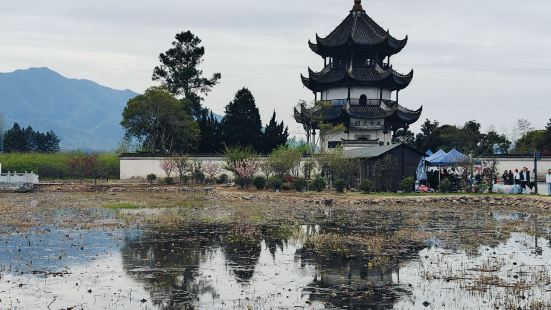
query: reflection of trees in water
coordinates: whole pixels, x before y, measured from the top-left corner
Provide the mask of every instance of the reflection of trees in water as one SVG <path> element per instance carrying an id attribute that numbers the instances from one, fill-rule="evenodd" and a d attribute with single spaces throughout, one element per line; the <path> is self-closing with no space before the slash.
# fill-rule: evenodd
<path id="1" fill-rule="evenodd" d="M 219 249 L 223 251 L 227 264 L 238 282 L 248 282 L 254 274 L 257 263 L 261 253 L 263 239 L 273 255 L 278 246 L 283 247 L 289 236 L 282 236 L 280 229 L 267 226 L 256 226 L 244 224 L 235 224 L 230 226 L 214 225 L 196 225 L 178 229 L 170 228 L 159 228 L 155 230 L 145 230 L 141 236 L 125 240 L 125 244 L 121 250 L 125 271 L 133 278 L 139 282 L 144 284 L 144 288 L 150 293 L 153 303 L 161 308 L 172 309 L 190 309 L 200 295 L 209 294 L 215 299 L 219 296 L 212 282 L 199 277 L 199 266 Z"/>
<path id="2" fill-rule="evenodd" d="M 287 241 L 293 234 L 296 228 L 291 226 L 283 225 L 274 226 L 268 225 L 257 226 L 245 223 L 236 223 L 232 227 L 224 237 L 224 242 L 223 246 L 226 257 L 230 266 L 238 281 L 243 282 L 248 282 L 254 274 L 255 268 L 262 251 L 262 240 L 271 254 L 275 259 L 275 254 L 278 248 L 282 249 Z"/>
<path id="3" fill-rule="evenodd" d="M 144 232 L 141 236 L 131 239 L 127 239 L 121 251 L 125 270 L 132 278 L 144 284 L 144 288 L 150 293 L 153 303 L 158 306 L 169 309 L 180 308 L 186 309 L 190 306 L 182 306 L 195 300 L 198 295 L 209 293 L 216 297 L 216 290 L 206 281 L 196 281 L 199 265 L 202 259 L 208 256 L 215 247 L 220 243 L 221 229 L 213 226 L 208 227 L 186 227 L 179 230 L 171 228 L 163 228 L 156 231 L 149 230 Z"/>
<path id="4" fill-rule="evenodd" d="M 492 213 L 482 209 L 464 210 L 460 212 L 454 210 L 434 212 L 427 209 L 416 211 L 392 210 L 387 211 L 373 210 L 358 212 L 349 212 L 345 210 L 335 210 L 327 221 L 322 224 L 319 233 L 343 242 L 350 242 L 343 247 L 348 249 L 346 258 L 334 253 L 319 253 L 308 249 L 308 242 L 302 257 L 315 262 L 321 270 L 308 290 L 313 292 L 309 298 L 313 301 L 324 301 L 339 307 L 346 307 L 354 309 L 392 309 L 402 290 L 392 279 L 393 272 L 399 277 L 399 264 L 418 256 L 418 251 L 427 246 L 429 239 L 435 240 L 453 250 L 464 250 L 468 253 L 475 254 L 481 246 L 495 246 L 508 239 L 510 235 L 505 223 L 496 220 Z M 383 240 L 382 244 L 369 244 L 374 240 Z M 323 238 L 317 238 L 323 242 Z"/>
<path id="5" fill-rule="evenodd" d="M 239 282 L 246 282 L 250 280 L 254 274 L 256 264 L 260 256 L 262 236 L 260 229 L 253 225 L 245 223 L 237 223 L 230 228 L 228 232 L 224 237 L 223 247 L 226 258 L 231 269 Z"/>
<path id="6" fill-rule="evenodd" d="M 299 252 L 296 256 L 306 259 L 306 263 L 314 263 L 319 271 L 315 281 L 310 286 L 311 300 L 328 302 L 340 307 L 380 309 L 391 309 L 400 295 L 399 289 L 392 280 L 393 273 L 399 275 L 399 264 L 417 255 L 420 248 L 426 246 L 425 234 L 441 241 L 449 248 L 477 248 L 481 245 L 494 245 L 507 238 L 508 234 L 499 232 L 499 222 L 488 211 L 474 210 L 466 214 L 464 209 L 461 214 L 453 210 L 436 212 L 426 209 L 415 211 L 392 210 L 386 211 L 372 210 L 357 212 L 338 209 L 333 211 L 330 219 L 321 219 L 319 228 L 313 226 L 302 233 L 331 234 L 339 236 L 355 236 L 349 240 L 383 241 L 368 247 L 352 246 L 348 259 L 315 253 Z M 126 272 L 135 279 L 143 284 L 155 304 L 164 308 L 187 309 L 201 295 L 208 294 L 216 299 L 219 294 L 217 284 L 199 276 L 199 266 L 213 254 L 223 255 L 227 268 L 239 283 L 247 283 L 253 277 L 261 254 L 263 241 L 274 259 L 278 249 L 284 249 L 290 237 L 294 234 L 296 226 L 257 226 L 245 223 L 236 223 L 231 225 L 198 225 L 179 228 L 160 228 L 144 231 L 140 237 L 129 238 L 122 250 L 123 260 Z"/>
<path id="7" fill-rule="evenodd" d="M 345 307 L 351 309 L 392 309 L 398 297 L 392 278 L 393 273 L 399 274 L 399 270 L 398 265 L 390 265 L 373 267 L 368 259 L 360 258 L 349 259 L 336 257 L 328 258 L 318 257 L 310 258 L 309 261 L 314 261 L 319 268 L 319 272 L 312 284 L 307 289 L 310 293 L 310 300 L 324 302 L 339 307 Z"/>

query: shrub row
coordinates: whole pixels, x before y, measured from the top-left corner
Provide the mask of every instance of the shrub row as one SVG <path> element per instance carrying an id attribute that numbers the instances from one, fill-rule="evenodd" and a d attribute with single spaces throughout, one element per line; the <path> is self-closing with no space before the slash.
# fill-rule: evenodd
<path id="1" fill-rule="evenodd" d="M 2 165 L 2 172 L 33 172 L 39 175 L 43 179 L 67 179 L 94 178 L 95 176 L 101 178 L 118 179 L 120 174 L 120 165 L 118 156 L 116 154 L 104 153 L 89 155 L 79 152 L 62 152 L 60 153 L 4 153 L 0 154 L 0 162 Z M 94 157 L 94 172 L 89 169 L 75 169 L 74 165 L 83 159 Z"/>

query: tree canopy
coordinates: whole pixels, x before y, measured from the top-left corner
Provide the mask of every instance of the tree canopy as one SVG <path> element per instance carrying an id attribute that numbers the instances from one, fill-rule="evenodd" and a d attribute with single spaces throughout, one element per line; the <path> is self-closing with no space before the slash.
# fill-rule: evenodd
<path id="1" fill-rule="evenodd" d="M 277 148 L 287 143 L 288 135 L 289 137 L 288 129 L 283 122 L 277 123 L 276 118 L 276 114 L 274 110 L 272 117 L 269 122 L 264 131 L 263 138 L 263 151 L 266 155 L 270 153 Z"/>
<path id="2" fill-rule="evenodd" d="M 441 125 L 436 121 L 431 121 L 427 119 L 421 126 L 421 132 L 416 135 L 414 145 L 419 149 L 424 151 L 428 149 L 435 151 L 439 149 L 450 150 L 454 148 L 458 149 L 462 152 L 476 156 L 487 156 L 497 154 L 508 154 L 511 144 L 507 137 L 492 130 L 487 133 L 482 133 L 480 123 L 473 121 L 468 121 L 461 127 L 450 125 Z M 405 138 L 411 138 L 411 134 L 407 134 Z M 406 139 L 406 143 L 411 141 Z"/>
<path id="3" fill-rule="evenodd" d="M 200 132 L 200 140 L 198 148 L 198 153 L 209 154 L 217 154 L 222 153 L 223 149 L 222 136 L 222 128 L 220 122 L 216 118 L 213 113 L 208 111 L 209 110 L 204 109 L 201 114 L 197 121 L 199 126 Z"/>
<path id="4" fill-rule="evenodd" d="M 215 73 L 209 78 L 203 77 L 203 72 L 199 67 L 203 61 L 205 53 L 205 49 L 201 44 L 201 39 L 189 31 L 177 33 L 175 39 L 172 43 L 172 47 L 165 52 L 159 55 L 160 65 L 154 68 L 153 76 L 152 77 L 154 81 L 161 81 L 171 93 L 177 96 L 182 95 L 187 99 L 190 100 L 194 115 L 198 117 L 201 110 L 202 95 L 207 95 L 211 90 L 218 83 L 221 78 L 221 73 Z"/>
<path id="5" fill-rule="evenodd" d="M 260 116 L 253 95 L 247 88 L 243 88 L 236 93 L 234 100 L 229 103 L 225 109 L 225 116 L 222 122 L 222 135 L 224 144 L 229 147 L 251 147 L 257 152 L 262 152 L 262 125 Z"/>
<path id="6" fill-rule="evenodd" d="M 145 93 L 134 98 L 129 101 L 123 112 L 123 119 L 121 123 L 126 132 L 126 137 L 134 138 L 141 142 L 143 150 L 148 152 L 165 154 L 180 153 L 184 153 L 193 150 L 197 143 L 199 136 L 199 130 L 197 124 L 189 114 L 184 105 L 163 87 L 151 87 L 145 91 Z"/>
<path id="7" fill-rule="evenodd" d="M 51 153 L 59 151 L 59 146 L 60 140 L 54 132 L 50 131 L 43 133 L 34 130 L 29 126 L 25 129 L 20 127 L 19 123 L 14 123 L 13 127 L 4 133 L 2 139 L 2 150 L 7 153 L 18 152 L 40 152 Z"/>

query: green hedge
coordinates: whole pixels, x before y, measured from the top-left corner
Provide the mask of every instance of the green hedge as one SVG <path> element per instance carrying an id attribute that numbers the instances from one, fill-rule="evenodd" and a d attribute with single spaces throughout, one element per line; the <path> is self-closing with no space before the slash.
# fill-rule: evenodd
<path id="1" fill-rule="evenodd" d="M 70 162 L 75 158 L 87 156 L 86 154 L 79 152 L 63 152 L 61 153 L 4 153 L 0 154 L 0 162 L 2 165 L 2 172 L 33 172 L 37 174 L 42 178 L 51 179 L 71 179 L 80 177 L 70 168 Z M 120 174 L 120 168 L 119 159 L 116 154 L 106 153 L 95 154 L 102 171 L 101 175 L 103 178 L 108 177 L 111 179 L 118 179 Z M 93 176 L 84 176 L 87 178 L 93 178 Z"/>

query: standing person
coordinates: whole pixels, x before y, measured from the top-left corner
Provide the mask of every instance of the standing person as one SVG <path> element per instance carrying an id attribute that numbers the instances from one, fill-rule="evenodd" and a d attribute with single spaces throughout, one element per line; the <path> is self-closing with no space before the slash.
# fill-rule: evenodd
<path id="1" fill-rule="evenodd" d="M 527 188 L 530 183 L 530 172 L 529 172 L 527 167 L 524 167 L 520 173 L 520 184 L 523 191 Z"/>
<path id="2" fill-rule="evenodd" d="M 512 171 L 513 170 L 509 170 L 508 183 L 508 185 L 514 185 L 514 175 Z"/>
<path id="3" fill-rule="evenodd" d="M 551 169 L 549 169 L 547 174 L 546 175 L 546 182 L 548 189 L 548 195 L 551 196 Z"/>
<path id="4" fill-rule="evenodd" d="M 505 170 L 502 176 L 503 182 L 504 185 L 508 185 L 508 172 L 509 171 Z"/>
<path id="5" fill-rule="evenodd" d="M 515 168 L 514 173 L 514 185 L 520 185 L 521 183 L 520 174 L 517 168 L 516 170 Z"/>

